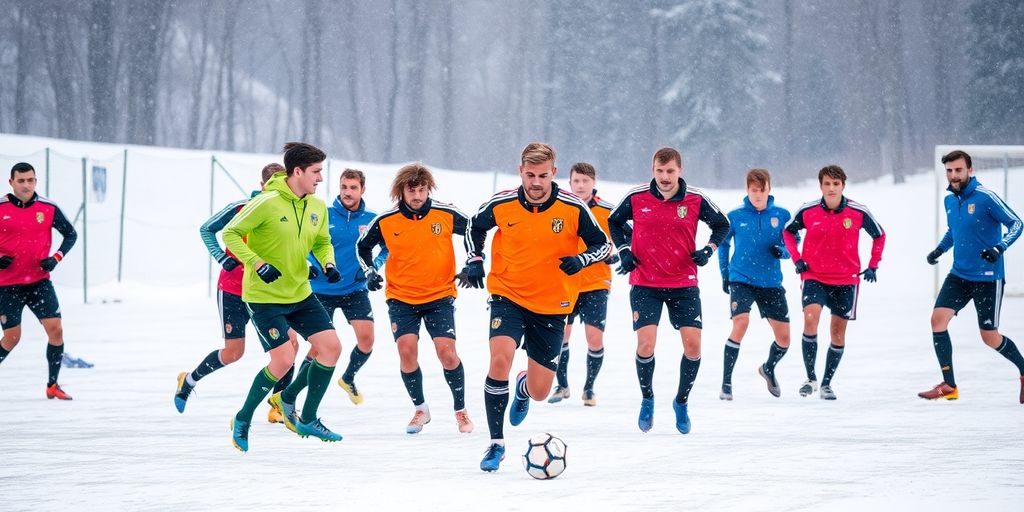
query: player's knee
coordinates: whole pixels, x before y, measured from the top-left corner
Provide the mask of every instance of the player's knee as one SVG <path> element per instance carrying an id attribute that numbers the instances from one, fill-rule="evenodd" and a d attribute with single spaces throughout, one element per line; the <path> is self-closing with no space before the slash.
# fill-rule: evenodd
<path id="1" fill-rule="evenodd" d="M 948 326 L 949 320 L 946 316 L 938 313 L 933 313 L 931 317 L 931 327 L 933 332 L 941 332 L 946 330 Z"/>
<path id="2" fill-rule="evenodd" d="M 3 345 L 12 349 L 20 342 L 21 337 L 20 333 L 16 334 L 5 334 L 3 337 Z"/>
<path id="3" fill-rule="evenodd" d="M 241 345 L 225 347 L 220 353 L 221 362 L 227 365 L 239 361 L 244 354 L 244 344 L 239 344 Z"/>
<path id="4" fill-rule="evenodd" d="M 512 365 L 512 358 L 503 354 L 492 354 L 491 357 L 489 371 L 489 375 L 493 376 L 498 375 L 507 377 Z"/>
<path id="5" fill-rule="evenodd" d="M 1003 337 L 997 330 L 985 330 L 980 330 L 981 337 L 984 343 L 988 346 L 994 349 L 998 348 L 1001 345 Z"/>
<path id="6" fill-rule="evenodd" d="M 655 343 L 652 339 L 652 341 L 639 341 L 637 349 L 637 354 L 642 357 L 649 357 L 654 354 L 655 347 Z"/>

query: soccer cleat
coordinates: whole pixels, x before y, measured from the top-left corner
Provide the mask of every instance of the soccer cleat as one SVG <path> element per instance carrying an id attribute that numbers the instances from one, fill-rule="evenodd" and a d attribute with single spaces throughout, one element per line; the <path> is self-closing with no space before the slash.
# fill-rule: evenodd
<path id="1" fill-rule="evenodd" d="M 57 383 L 55 383 L 48 386 L 46 390 L 46 395 L 48 399 L 72 400 L 72 397 L 65 392 Z"/>
<path id="2" fill-rule="evenodd" d="M 480 469 L 486 472 L 492 472 L 497 471 L 500 463 L 505 457 L 505 446 L 493 442 L 487 449 L 483 458 L 480 464 Z"/>
<path id="3" fill-rule="evenodd" d="M 268 398 L 268 403 L 270 403 L 270 407 L 268 411 L 267 419 L 268 423 L 284 423 L 283 414 L 281 410 L 273 405 Z"/>
<path id="4" fill-rule="evenodd" d="M 334 442 L 342 440 L 342 436 L 332 431 L 322 424 L 321 420 L 318 418 L 306 423 L 301 422 L 296 423 L 297 433 L 304 438 L 311 436 L 318 438 L 325 442 Z"/>
<path id="5" fill-rule="evenodd" d="M 291 432 L 299 433 L 297 429 L 298 419 L 298 415 L 296 410 L 294 404 L 289 404 L 281 398 L 281 392 L 276 392 L 267 400 L 272 412 L 268 416 L 268 421 L 272 420 L 270 415 L 276 410 L 280 416 L 280 422 L 284 424 Z"/>
<path id="6" fill-rule="evenodd" d="M 781 396 L 781 391 L 775 375 L 766 371 L 764 365 L 760 365 L 758 371 L 760 376 L 765 379 L 769 393 L 773 396 L 777 398 Z"/>
<path id="7" fill-rule="evenodd" d="M 653 398 L 646 398 L 642 399 L 638 421 L 638 425 L 641 431 L 645 433 L 651 430 L 653 426 L 654 400 Z"/>
<path id="8" fill-rule="evenodd" d="M 570 397 L 570 392 L 568 387 L 556 386 L 548 400 L 548 403 L 557 403 L 561 401 Z"/>
<path id="9" fill-rule="evenodd" d="M 801 397 L 805 397 L 810 395 L 818 390 L 818 385 L 817 381 L 813 380 L 806 380 L 803 384 L 799 389 L 799 393 Z"/>
<path id="10" fill-rule="evenodd" d="M 836 396 L 832 389 L 830 385 L 822 385 L 820 389 L 820 395 L 821 399 L 826 400 L 836 400 Z"/>
<path id="11" fill-rule="evenodd" d="M 518 375 L 516 381 L 516 389 L 509 412 L 509 421 L 512 426 L 518 426 L 525 418 L 529 410 L 530 400 L 530 396 L 520 397 L 519 390 L 527 377 L 527 371 L 521 371 Z"/>
<path id="12" fill-rule="evenodd" d="M 688 403 L 680 403 L 673 400 L 673 407 L 676 418 L 676 427 L 679 432 L 683 434 L 688 434 L 691 429 L 691 422 L 688 415 Z"/>
<path id="13" fill-rule="evenodd" d="M 232 443 L 235 448 L 243 452 L 248 452 L 248 437 L 250 426 L 251 425 L 247 422 L 240 421 L 233 417 L 231 421 L 232 437 Z"/>
<path id="14" fill-rule="evenodd" d="M 409 423 L 406 430 L 407 434 L 416 434 L 422 431 L 424 426 L 432 420 L 428 409 L 424 408 L 422 409 L 416 409 L 413 417 Z"/>
<path id="15" fill-rule="evenodd" d="M 193 389 L 193 387 L 187 384 L 186 380 L 187 372 L 180 372 L 177 377 L 177 386 L 174 398 L 174 404 L 179 413 L 183 413 L 187 400 Z"/>
<path id="16" fill-rule="evenodd" d="M 470 419 L 467 410 L 463 409 L 455 412 L 455 418 L 457 423 L 458 429 L 460 433 L 470 433 L 474 430 L 474 425 Z"/>
<path id="17" fill-rule="evenodd" d="M 582 398 L 584 406 L 588 406 L 592 407 L 597 405 L 596 397 L 592 389 L 585 389 L 583 392 Z"/>
<path id="18" fill-rule="evenodd" d="M 723 383 L 719 398 L 720 400 L 731 401 L 733 400 L 732 385 Z"/>
<path id="19" fill-rule="evenodd" d="M 944 399 L 949 400 L 954 400 L 958 399 L 958 389 L 949 385 L 945 382 L 941 382 L 930 390 L 918 393 L 918 397 L 930 400 Z"/>
<path id="20" fill-rule="evenodd" d="M 345 381 L 343 376 L 337 382 L 338 384 L 348 395 L 353 404 L 358 405 L 362 404 L 365 398 L 359 392 L 353 381 L 350 383 Z"/>

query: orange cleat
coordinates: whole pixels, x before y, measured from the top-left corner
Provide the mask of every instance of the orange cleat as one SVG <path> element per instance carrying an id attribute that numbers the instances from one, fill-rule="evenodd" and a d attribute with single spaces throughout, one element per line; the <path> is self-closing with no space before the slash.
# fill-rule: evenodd
<path id="1" fill-rule="evenodd" d="M 950 386 L 947 383 L 943 382 L 934 387 L 930 390 L 918 393 L 919 397 L 930 400 L 944 399 L 949 400 L 954 400 L 958 399 L 958 388 Z"/>
<path id="2" fill-rule="evenodd" d="M 48 386 L 46 390 L 46 395 L 48 399 L 72 400 L 72 397 L 65 392 L 57 383 Z"/>

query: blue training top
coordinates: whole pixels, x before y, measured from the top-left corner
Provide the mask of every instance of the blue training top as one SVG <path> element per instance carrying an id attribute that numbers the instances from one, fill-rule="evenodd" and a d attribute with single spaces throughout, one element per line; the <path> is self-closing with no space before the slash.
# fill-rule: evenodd
<path id="1" fill-rule="evenodd" d="M 789 258 L 789 254 L 785 247 L 781 233 L 792 216 L 786 209 L 774 205 L 774 196 L 769 196 L 765 210 L 757 211 L 748 198 L 744 197 L 744 205 L 728 213 L 730 228 L 718 251 L 720 269 L 723 278 L 735 283 L 743 283 L 753 286 L 767 288 L 776 288 L 782 285 L 782 277 L 779 260 L 771 255 L 770 246 L 776 246 L 782 250 L 784 258 Z M 735 252 L 730 263 L 730 247 L 735 244 Z"/>
<path id="2" fill-rule="evenodd" d="M 973 176 L 959 194 L 948 188 L 952 193 L 944 198 L 948 229 L 937 247 L 944 252 L 954 248 L 952 274 L 969 281 L 995 281 L 1004 279 L 1004 259 L 1000 258 L 996 263 L 990 263 L 981 257 L 982 251 L 998 245 L 1005 251 L 1022 233 L 1022 221 L 1001 198 L 978 182 Z M 1006 226 L 1008 232 L 1003 235 L 1001 226 Z"/>
<path id="3" fill-rule="evenodd" d="M 366 290 L 366 278 L 359 264 L 356 252 L 356 241 L 377 214 L 366 209 L 365 201 L 361 200 L 356 210 L 348 211 L 337 197 L 328 211 L 330 235 L 335 254 L 337 269 L 341 275 L 341 280 L 335 284 L 328 283 L 318 263 L 312 255 L 308 256 L 309 261 L 321 271 L 317 278 L 310 281 L 314 293 L 325 295 L 345 295 L 358 291 Z M 383 247 L 374 260 L 374 268 L 379 269 L 383 266 L 388 255 L 387 247 Z"/>

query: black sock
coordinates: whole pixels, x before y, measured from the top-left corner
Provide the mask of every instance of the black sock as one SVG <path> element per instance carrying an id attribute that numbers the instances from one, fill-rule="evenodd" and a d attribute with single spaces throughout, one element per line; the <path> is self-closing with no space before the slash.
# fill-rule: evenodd
<path id="1" fill-rule="evenodd" d="M 461 362 L 458 366 L 451 370 L 445 369 L 443 373 L 446 381 L 451 390 L 454 401 L 454 410 L 458 411 L 465 408 L 464 375 L 464 368 Z"/>
<path id="2" fill-rule="evenodd" d="M 680 367 L 680 379 L 676 397 L 675 399 L 677 403 L 687 403 L 689 393 L 692 389 L 697 375 L 700 364 L 700 356 L 696 359 L 692 359 L 684 355 L 681 360 Z"/>
<path id="3" fill-rule="evenodd" d="M 587 361 L 587 375 L 584 390 L 592 390 L 597 376 L 602 366 L 604 354 L 604 347 L 596 351 L 588 350 Z"/>
<path id="4" fill-rule="evenodd" d="M 817 335 L 808 335 L 804 334 L 802 338 L 802 350 L 805 369 L 808 380 L 812 381 L 816 380 L 815 367 L 818 346 L 817 341 Z"/>
<path id="5" fill-rule="evenodd" d="M 485 394 L 484 399 L 490 437 L 493 440 L 503 439 L 503 429 L 505 413 L 509 398 L 508 380 L 500 381 L 487 377 L 485 381 Z"/>
<path id="6" fill-rule="evenodd" d="M 773 373 L 777 364 L 786 353 L 789 348 L 784 348 L 778 345 L 779 344 L 775 340 L 770 347 L 768 358 L 764 366 L 767 373 Z"/>
<path id="7" fill-rule="evenodd" d="M 730 338 L 727 341 L 724 346 L 723 386 L 726 384 L 731 385 L 731 380 L 735 364 L 737 360 L 740 347 L 740 344 Z"/>
<path id="8" fill-rule="evenodd" d="M 349 362 L 345 371 L 342 376 L 343 380 L 348 383 L 353 383 L 356 374 L 362 366 L 366 363 L 372 352 L 363 353 L 356 345 L 351 352 Z"/>
<path id="9" fill-rule="evenodd" d="M 839 346 L 832 344 L 827 352 L 825 372 L 821 384 L 823 386 L 829 385 L 842 357 L 844 349 L 844 346 Z"/>
<path id="10" fill-rule="evenodd" d="M 1024 375 L 1024 359 L 1016 346 L 1012 340 L 1005 336 L 1003 338 L 1001 345 L 996 350 L 1002 355 L 1016 365 L 1021 374 Z"/>
<path id="11" fill-rule="evenodd" d="M 283 377 L 281 377 L 275 385 L 272 391 L 272 394 L 282 391 L 291 383 L 294 373 L 295 368 L 294 364 L 286 373 Z"/>
<path id="12" fill-rule="evenodd" d="M 940 332 L 933 332 L 933 345 L 945 383 L 952 387 L 956 387 L 952 361 L 952 350 L 951 339 L 947 330 Z"/>
<path id="13" fill-rule="evenodd" d="M 208 354 L 204 359 L 191 373 L 191 377 L 193 381 L 197 382 L 207 375 L 225 366 L 225 365 L 220 358 L 220 350 L 215 350 Z"/>
<path id="14" fill-rule="evenodd" d="M 653 378 L 655 366 L 655 357 L 653 354 L 647 358 L 643 358 L 638 354 L 636 357 L 636 369 L 642 395 L 643 399 L 648 399 L 653 398 Z"/>
<path id="15" fill-rule="evenodd" d="M 0 347 L 0 363 L 2 363 L 6 357 L 10 354 L 11 351 L 4 349 L 1 345 Z"/>
<path id="16" fill-rule="evenodd" d="M 55 346 L 56 345 L 47 344 L 46 356 L 48 363 L 48 369 L 49 373 L 47 386 L 57 383 L 59 373 L 61 368 L 64 346 L 63 344 Z"/>
<path id="17" fill-rule="evenodd" d="M 409 373 L 401 372 L 402 379 L 409 395 L 412 400 L 414 406 L 419 406 L 425 402 L 422 383 L 422 374 L 421 370 L 418 366 L 414 371 Z"/>
<path id="18" fill-rule="evenodd" d="M 569 357 L 569 346 L 567 343 L 562 345 L 560 352 L 557 370 L 556 371 L 556 377 L 558 386 L 565 388 L 569 386 L 567 374 L 567 369 Z"/>

